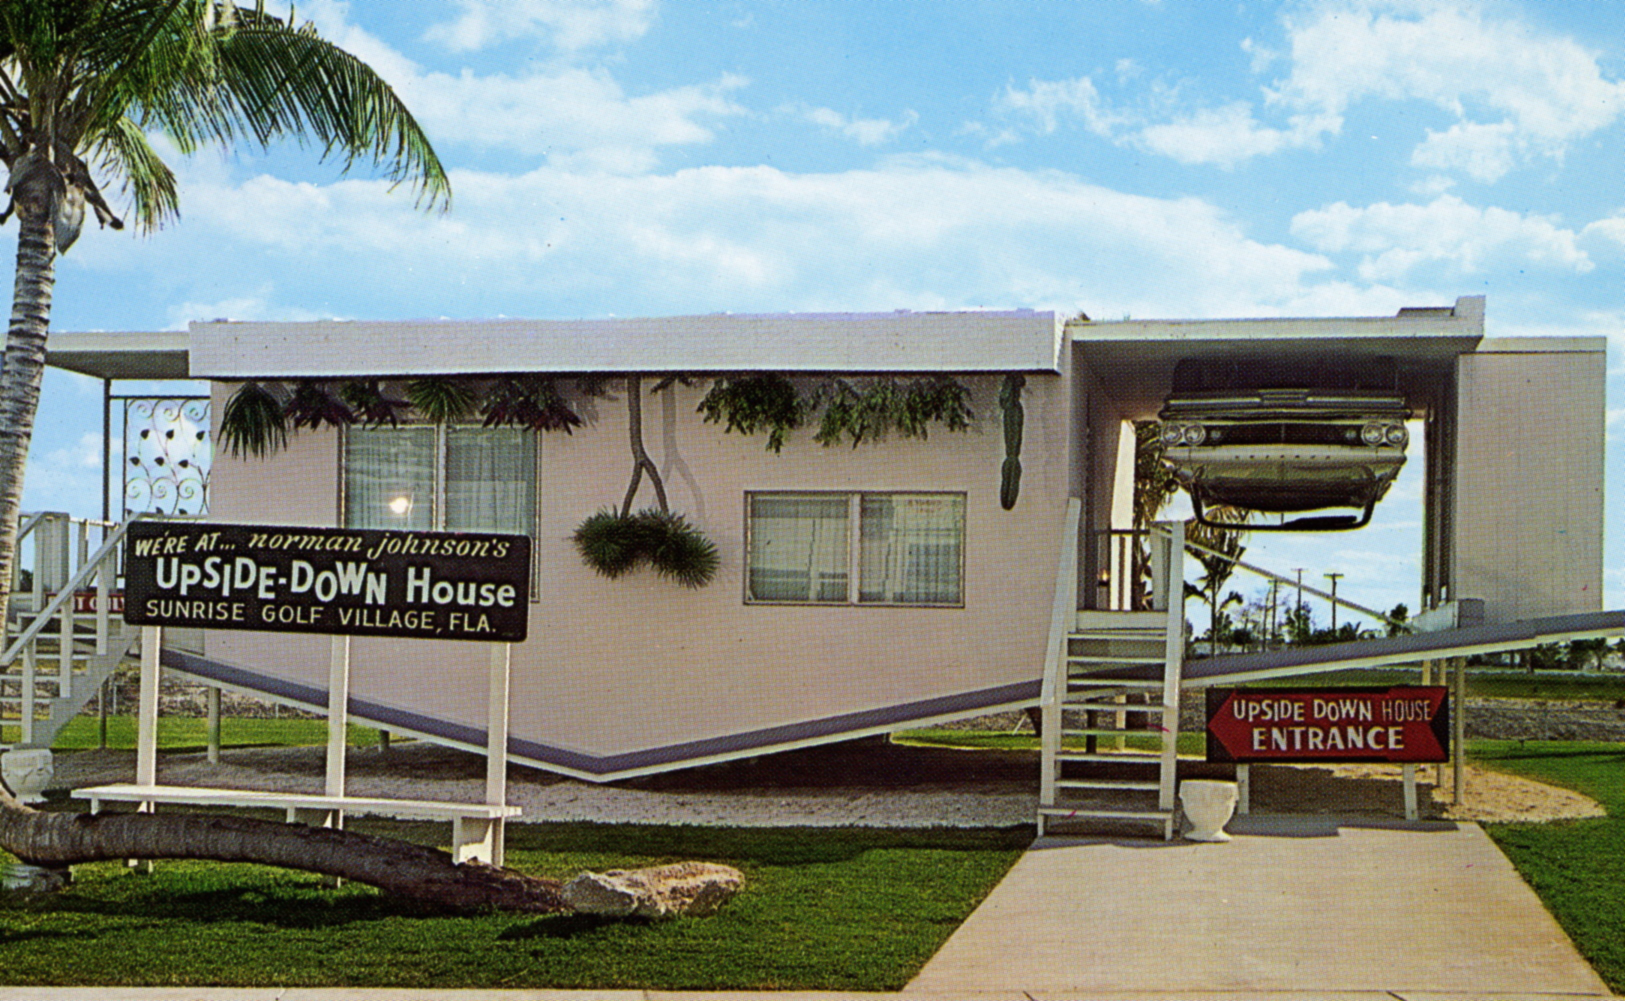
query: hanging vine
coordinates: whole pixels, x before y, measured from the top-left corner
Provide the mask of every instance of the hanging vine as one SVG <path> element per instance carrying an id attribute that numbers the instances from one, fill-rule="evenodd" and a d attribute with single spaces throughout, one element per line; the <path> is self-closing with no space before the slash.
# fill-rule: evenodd
<path id="1" fill-rule="evenodd" d="M 866 441 L 881 441 L 894 434 L 904 438 L 927 438 L 933 424 L 961 433 L 968 430 L 974 418 L 968 388 L 951 377 L 941 375 L 858 379 L 828 376 L 817 378 L 804 388 L 786 375 L 774 373 L 717 376 L 697 408 L 707 422 L 724 424 L 726 431 L 744 434 L 767 433 L 767 450 L 780 452 L 789 432 L 816 421 L 814 440 L 827 447 L 846 441 L 855 447 Z"/>
<path id="2" fill-rule="evenodd" d="M 268 458 L 287 446 L 290 435 L 304 428 L 398 425 L 413 411 L 429 423 L 452 424 L 479 415 L 485 426 L 521 427 L 540 432 L 563 430 L 567 434 L 584 423 L 559 390 L 553 377 L 531 374 L 514 374 L 495 378 L 423 377 L 405 383 L 403 400 L 387 394 L 382 378 L 339 380 L 301 379 L 290 388 L 277 383 L 250 382 L 242 384 L 228 401 L 221 417 L 221 437 L 231 455 L 242 457 Z"/>

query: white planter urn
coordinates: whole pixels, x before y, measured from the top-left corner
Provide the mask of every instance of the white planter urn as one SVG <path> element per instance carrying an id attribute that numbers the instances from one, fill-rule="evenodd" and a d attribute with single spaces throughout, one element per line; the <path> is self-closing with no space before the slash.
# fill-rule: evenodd
<path id="1" fill-rule="evenodd" d="M 1185 839 L 1201 842 L 1226 842 L 1231 837 L 1222 829 L 1232 818 L 1238 799 L 1238 787 L 1236 782 L 1192 779 L 1180 784 L 1179 795 L 1184 814 L 1192 828 L 1184 834 Z"/>
<path id="2" fill-rule="evenodd" d="M 11 750 L 0 756 L 0 777 L 22 803 L 31 804 L 45 801 L 43 793 L 54 776 L 54 763 L 53 752 L 48 749 L 35 748 Z"/>

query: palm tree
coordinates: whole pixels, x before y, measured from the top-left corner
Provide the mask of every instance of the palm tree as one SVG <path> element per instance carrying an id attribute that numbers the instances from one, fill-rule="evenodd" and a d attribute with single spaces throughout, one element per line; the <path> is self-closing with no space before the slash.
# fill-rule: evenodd
<path id="1" fill-rule="evenodd" d="M 263 0 L 250 8 L 214 0 L 0 0 L 0 156 L 10 172 L 1 224 L 14 213 L 20 227 L 13 304 L 0 379 L 0 622 L 8 608 L 25 465 L 35 419 L 52 298 L 55 258 L 75 242 L 88 206 L 101 226 L 125 226 L 103 195 L 103 185 L 114 182 L 127 195 L 137 230 L 152 230 L 178 217 L 178 198 L 174 175 L 148 142 L 148 132 L 162 133 L 187 154 L 209 144 L 251 143 L 263 148 L 285 136 L 318 143 L 346 169 L 363 157 L 379 164 L 391 179 L 410 184 L 429 208 L 449 200 L 449 181 L 431 145 L 399 98 L 366 64 L 304 28 L 266 14 Z"/>
<path id="2" fill-rule="evenodd" d="M 0 621 L 4 621 L 9 597 L 24 471 L 42 376 L 56 257 L 76 239 L 87 205 L 102 226 L 124 226 L 103 195 L 102 184 L 119 183 L 131 203 L 137 229 L 149 230 L 177 217 L 175 178 L 147 141 L 148 131 L 164 134 L 185 153 L 209 144 L 245 141 L 264 147 L 285 136 L 317 142 L 346 168 L 365 157 L 415 189 L 421 206 L 443 205 L 450 198 L 447 177 L 428 140 L 394 92 L 367 65 L 304 28 L 267 15 L 263 6 L 241 7 L 218 0 L 0 0 L 0 157 L 10 169 L 9 200 L 0 221 L 15 213 L 20 227 L 13 309 L 0 376 Z M 35 865 L 62 867 L 79 862 L 119 857 L 250 859 L 348 877 L 441 906 L 559 910 L 558 885 L 487 867 L 452 864 L 448 855 L 352 833 L 230 818 L 159 814 L 90 817 L 34 811 L 18 803 L 0 783 L 0 847 Z"/>

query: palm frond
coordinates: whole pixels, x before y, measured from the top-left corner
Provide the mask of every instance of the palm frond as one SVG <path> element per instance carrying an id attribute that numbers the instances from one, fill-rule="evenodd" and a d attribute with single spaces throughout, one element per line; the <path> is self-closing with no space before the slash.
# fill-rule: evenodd
<path id="1" fill-rule="evenodd" d="M 284 136 L 311 140 L 324 146 L 324 157 L 337 156 L 346 171 L 362 157 L 375 161 L 392 180 L 411 183 L 421 204 L 449 205 L 450 186 L 443 167 L 424 132 L 396 93 L 363 61 L 315 35 L 264 21 L 227 32 L 219 42 L 219 100 L 231 119 L 218 123 L 265 146 Z"/>
<path id="2" fill-rule="evenodd" d="M 231 455 L 241 458 L 249 457 L 267 458 L 287 445 L 289 432 L 281 401 L 268 388 L 257 382 L 248 382 L 239 387 L 227 403 L 221 416 L 221 437 Z"/>
<path id="3" fill-rule="evenodd" d="M 122 180 L 124 192 L 132 199 L 136 227 L 143 232 L 155 230 L 179 217 L 179 201 L 175 175 L 151 147 L 141 129 L 130 118 L 121 118 L 102 134 L 93 154 L 105 171 Z"/>
<path id="4" fill-rule="evenodd" d="M 465 384 L 452 378 L 430 376 L 414 380 L 405 387 L 408 401 L 423 417 L 433 423 L 441 424 L 452 423 L 468 415 L 474 408 L 476 401 L 475 393 Z"/>

